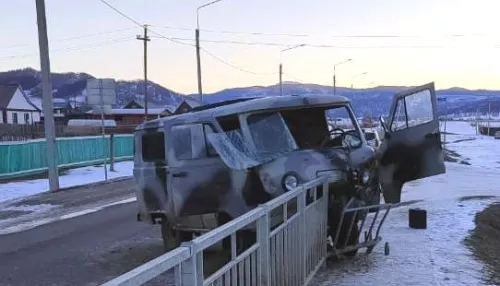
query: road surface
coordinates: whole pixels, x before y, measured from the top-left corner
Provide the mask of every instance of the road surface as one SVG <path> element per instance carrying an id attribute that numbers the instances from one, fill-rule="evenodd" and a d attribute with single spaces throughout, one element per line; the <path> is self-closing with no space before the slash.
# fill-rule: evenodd
<path id="1" fill-rule="evenodd" d="M 77 217 L 47 224 L 25 231 L 0 236 L 0 285 L 98 285 L 119 275 L 145 262 L 162 254 L 163 250 L 158 228 L 154 226 L 135 221 L 136 207 L 134 202 L 125 204 L 108 207 L 100 211 Z"/>
<path id="2" fill-rule="evenodd" d="M 0 286 L 13 285 L 99 285 L 120 275 L 164 253 L 159 226 L 136 221 L 137 206 L 133 192 L 134 185 L 132 179 L 121 179 L 110 183 L 85 186 L 54 193 L 45 193 L 0 204 Z M 218 253 L 207 253 L 205 263 L 207 270 L 212 272 L 220 267 L 226 258 Z M 173 273 L 169 271 L 145 285 L 173 285 Z"/>

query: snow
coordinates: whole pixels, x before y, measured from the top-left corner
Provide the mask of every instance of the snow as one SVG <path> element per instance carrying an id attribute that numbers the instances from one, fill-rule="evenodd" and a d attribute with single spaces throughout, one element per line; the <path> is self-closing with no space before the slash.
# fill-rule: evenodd
<path id="1" fill-rule="evenodd" d="M 426 178 L 405 184 L 402 195 L 403 201 L 416 201 L 416 203 L 395 208 L 389 214 L 381 232 L 383 242 L 375 247 L 371 255 L 359 254 L 353 259 L 330 264 L 313 279 L 311 285 L 490 285 L 483 281 L 488 276 L 488 269 L 472 256 L 472 252 L 465 246 L 463 241 L 474 227 L 474 215 L 500 198 L 500 152 L 496 152 L 500 142 L 489 137 L 476 134 L 474 127 L 466 122 L 447 122 L 447 131 L 457 135 L 447 135 L 448 148 L 458 152 L 470 162 L 471 166 L 455 163 L 446 163 L 446 174 Z M 408 208 L 421 208 L 427 210 L 428 226 L 426 231 L 408 228 Z M 384 255 L 384 242 L 388 242 L 390 247 L 390 255 Z M 463 139 L 472 139 L 468 141 L 459 141 Z M 472 196 L 477 198 L 464 200 Z"/>
<path id="2" fill-rule="evenodd" d="M 48 191 L 49 187 L 48 179 L 38 179 L 34 180 L 29 180 L 0 184 L 0 202 L 32 195 Z M 90 166 L 69 170 L 66 174 L 59 177 L 60 188 L 73 187 L 98 182 L 104 181 L 104 171 L 103 166 Z M 108 179 L 132 176 L 133 172 L 133 161 L 126 161 L 115 163 L 115 172 L 110 172 L 108 164 Z"/>

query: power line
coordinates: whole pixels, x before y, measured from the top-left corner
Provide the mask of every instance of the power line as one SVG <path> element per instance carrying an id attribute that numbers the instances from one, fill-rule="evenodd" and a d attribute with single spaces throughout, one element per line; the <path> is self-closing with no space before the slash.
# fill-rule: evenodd
<path id="1" fill-rule="evenodd" d="M 92 43 L 87 45 L 70 47 L 58 49 L 51 49 L 50 51 L 51 53 L 58 52 L 65 52 L 81 50 L 88 49 L 96 48 L 108 45 L 114 44 L 121 43 L 133 40 L 133 38 L 129 37 L 125 37 L 127 38 L 121 38 L 109 40 L 102 42 L 96 43 Z M 0 58 L 1 61 L 3 61 L 20 58 L 25 58 L 39 55 L 36 52 L 31 54 L 14 55 Z"/>
<path id="2" fill-rule="evenodd" d="M 414 49 L 419 48 L 425 48 L 429 49 L 436 48 L 462 48 L 446 45 L 388 45 L 366 46 L 344 45 L 315 44 L 314 43 L 300 42 L 306 45 L 306 47 L 321 48 L 353 49 L 378 49 L 401 48 L 410 48 Z M 209 40 L 199 40 L 202 42 L 210 43 L 229 44 L 233 44 L 255 46 L 269 46 L 286 47 L 292 45 L 288 43 L 270 42 L 250 42 L 246 41 L 226 40 Z M 173 37 L 173 39 L 180 41 L 195 41 L 191 38 L 183 38 Z M 497 44 L 492 46 L 484 46 L 490 48 L 500 48 Z M 472 48 L 478 48 L 476 47 L 469 47 Z"/>
<path id="3" fill-rule="evenodd" d="M 246 73 L 257 75 L 269 75 L 278 74 L 276 73 L 269 73 L 265 74 L 263 73 L 259 73 L 247 70 L 229 62 L 219 57 L 212 53 L 201 47 L 200 48 L 201 50 L 210 56 L 222 63 L 230 67 Z"/>
<path id="4" fill-rule="evenodd" d="M 432 35 L 399 35 L 395 34 L 389 35 L 331 35 L 319 34 L 315 35 L 311 34 L 280 33 L 256 32 L 232 31 L 224 30 L 220 30 L 200 29 L 201 32 L 217 33 L 224 34 L 244 35 L 263 36 L 275 36 L 298 37 L 310 37 L 325 36 L 335 38 L 421 38 L 444 37 L 485 37 L 494 36 L 498 37 L 500 35 L 482 34 L 478 33 L 468 34 L 454 34 Z M 194 28 L 180 27 L 176 27 L 161 25 L 151 25 L 155 27 L 175 30 L 188 31 L 194 31 Z"/>
<path id="5" fill-rule="evenodd" d="M 139 27 L 143 28 L 145 26 L 131 17 L 122 12 L 104 0 L 98 0 L 103 3 L 111 9 L 116 12 L 123 17 L 127 19 L 135 24 Z M 193 45 L 188 44 L 180 42 L 179 42 L 163 35 L 150 29 L 148 29 L 151 33 L 155 34 L 165 39 L 178 44 L 182 45 L 195 46 Z"/>
<path id="6" fill-rule="evenodd" d="M 56 39 L 51 41 L 52 42 L 62 42 L 76 40 L 85 38 L 98 36 L 103 35 L 111 34 L 119 32 L 128 31 L 136 28 L 123 28 L 125 29 L 120 29 L 109 31 L 95 33 L 87 34 L 76 36 L 65 38 Z M 19 48 L 35 46 L 36 45 L 30 44 L 19 44 L 21 45 L 16 45 L 4 47 L 0 48 L 0 50 L 5 50 Z"/>
<path id="7" fill-rule="evenodd" d="M 123 17 L 134 23 L 140 27 L 143 27 L 143 25 L 137 21 L 130 17 L 113 6 L 106 1 L 104 0 L 98 0 L 101 2 L 117 13 L 121 15 Z"/>
<path id="8" fill-rule="evenodd" d="M 259 74 L 242 68 L 236 65 L 232 64 L 225 60 L 217 56 L 203 48 L 200 49 L 213 58 L 222 63 L 237 70 L 247 73 L 254 74 Z M 132 22 L 141 27 L 145 26 L 139 23 L 139 22 L 135 20 L 131 17 L 120 11 L 104 0 L 98 0 L 105 4 L 110 8 Z M 162 34 L 150 29 L 149 30 L 150 32 L 160 37 L 175 43 L 188 46 L 196 47 L 195 45 L 181 42 L 176 39 L 167 37 Z M 151 26 L 155 27 L 154 25 Z"/>

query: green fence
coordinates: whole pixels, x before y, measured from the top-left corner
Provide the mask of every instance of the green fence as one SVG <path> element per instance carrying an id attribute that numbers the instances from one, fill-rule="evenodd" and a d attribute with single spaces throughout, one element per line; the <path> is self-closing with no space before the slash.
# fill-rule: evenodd
<path id="1" fill-rule="evenodd" d="M 6 142 L 0 143 L 0 179 L 6 179 L 30 175 L 46 171 L 47 168 L 45 139 L 22 142 Z M 78 137 L 60 138 L 56 139 L 57 153 L 57 165 L 64 168 L 83 166 L 103 162 L 105 154 L 109 156 L 110 152 L 110 136 L 107 136 L 105 140 L 100 136 L 94 136 L 90 137 Z M 115 135 L 113 140 L 114 154 L 115 161 L 127 159 L 131 159 L 133 155 L 133 135 Z"/>

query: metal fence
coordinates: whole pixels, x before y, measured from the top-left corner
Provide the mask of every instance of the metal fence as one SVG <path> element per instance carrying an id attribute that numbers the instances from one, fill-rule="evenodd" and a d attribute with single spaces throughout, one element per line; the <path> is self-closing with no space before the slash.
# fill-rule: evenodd
<path id="1" fill-rule="evenodd" d="M 170 270 L 175 271 L 175 285 L 189 286 L 194 285 L 239 285 L 307 285 L 326 258 L 327 252 L 326 236 L 327 238 L 328 177 L 321 177 L 298 187 L 294 190 L 274 199 L 231 221 L 155 259 L 102 285 L 108 286 L 141 285 Z M 204 250 L 226 238 L 230 238 L 229 262 L 210 275 L 204 275 Z M 245 235 L 239 235 L 243 230 L 255 234 L 255 240 L 242 248 L 240 241 L 245 241 Z"/>
<path id="2" fill-rule="evenodd" d="M 8 124 L 0 123 L 0 142 L 5 141 L 29 141 L 29 140 L 45 138 L 45 128 L 43 123 L 31 124 Z M 62 137 L 93 136 L 100 135 L 102 131 L 100 126 L 68 126 L 67 124 L 60 122 L 55 122 L 55 136 L 58 138 Z M 133 134 L 136 127 L 136 125 L 120 125 L 116 126 L 109 126 L 105 127 L 105 134 Z"/>

